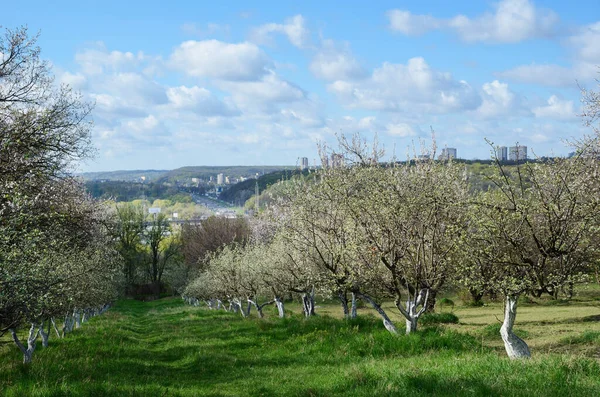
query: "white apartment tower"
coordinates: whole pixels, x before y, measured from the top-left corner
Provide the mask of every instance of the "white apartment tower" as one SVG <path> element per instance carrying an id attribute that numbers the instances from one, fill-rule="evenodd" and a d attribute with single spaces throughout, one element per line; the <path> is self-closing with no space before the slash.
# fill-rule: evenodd
<path id="1" fill-rule="evenodd" d="M 527 160 L 527 146 L 524 146 L 520 145 L 518 146 L 513 146 L 509 148 L 509 160 L 512 161 L 522 161 Z"/>
<path id="2" fill-rule="evenodd" d="M 301 163 L 300 168 L 301 170 L 305 170 L 309 168 L 309 161 L 307 157 L 302 157 L 301 159 Z"/>
<path id="3" fill-rule="evenodd" d="M 499 161 L 507 161 L 508 159 L 508 150 L 506 146 L 498 146 L 496 149 L 496 156 Z"/>
<path id="4" fill-rule="evenodd" d="M 457 149 L 455 148 L 443 148 L 438 158 L 440 160 L 449 160 L 457 158 Z"/>

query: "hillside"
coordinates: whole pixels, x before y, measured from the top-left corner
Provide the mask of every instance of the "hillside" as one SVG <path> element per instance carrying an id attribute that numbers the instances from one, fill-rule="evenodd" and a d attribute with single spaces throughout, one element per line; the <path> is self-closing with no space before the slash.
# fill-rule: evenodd
<path id="1" fill-rule="evenodd" d="M 308 175 L 309 171 L 307 170 L 302 171 L 298 169 L 292 169 L 290 170 L 276 171 L 261 176 L 257 179 L 249 179 L 231 186 L 220 194 L 220 199 L 238 206 L 243 206 L 246 201 L 255 194 L 257 181 L 260 193 L 266 190 L 271 186 L 282 180 L 290 179 L 292 177 L 296 175 Z"/>
<path id="2" fill-rule="evenodd" d="M 599 363 L 592 356 L 599 346 L 598 331 L 591 331 L 593 323 L 579 322 L 586 311 L 598 310 L 575 302 L 566 313 L 563 306 L 547 307 L 550 323 L 528 322 L 525 329 L 516 331 L 544 343 L 535 346 L 533 359 L 525 361 L 510 361 L 496 344 L 500 337 L 493 317 L 503 312 L 500 303 L 489 308 L 459 308 L 457 315 L 471 325 L 431 325 L 412 335 L 391 336 L 367 309 L 360 309 L 359 319 L 347 321 L 331 317 L 325 313 L 340 313 L 339 305 L 323 302 L 319 308 L 320 316 L 304 320 L 298 303 L 285 303 L 290 317 L 280 320 L 271 306 L 266 311 L 266 318 L 243 318 L 238 314 L 183 305 L 181 299 L 164 299 L 148 303 L 130 300 L 120 301 L 104 315 L 93 318 L 64 339 L 57 339 L 51 334 L 49 348 L 38 347 L 30 368 L 23 367 L 18 349 L 8 340 L 0 345 L 0 394 L 7 396 L 364 396 L 600 396 Z M 577 325 L 579 330 L 561 334 L 554 325 Z"/>

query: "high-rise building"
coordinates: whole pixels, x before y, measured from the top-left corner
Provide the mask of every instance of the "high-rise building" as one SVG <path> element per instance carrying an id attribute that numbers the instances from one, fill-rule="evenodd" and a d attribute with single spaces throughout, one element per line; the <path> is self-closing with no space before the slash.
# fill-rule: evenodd
<path id="1" fill-rule="evenodd" d="M 518 146 L 513 146 L 509 148 L 509 160 L 512 161 L 520 161 L 527 160 L 527 146 L 524 146 L 520 145 Z"/>
<path id="2" fill-rule="evenodd" d="M 457 149 L 455 148 L 443 148 L 438 158 L 440 160 L 449 160 L 457 158 Z"/>
<path id="3" fill-rule="evenodd" d="M 309 161 L 307 157 L 302 157 L 301 160 L 300 168 L 301 170 L 305 170 L 309 168 Z"/>
<path id="4" fill-rule="evenodd" d="M 217 176 L 217 184 L 219 185 L 223 185 L 224 183 L 224 175 L 223 173 L 219 173 Z"/>
<path id="5" fill-rule="evenodd" d="M 499 161 L 504 161 L 508 160 L 508 150 L 506 146 L 500 146 L 496 147 L 496 156 Z"/>

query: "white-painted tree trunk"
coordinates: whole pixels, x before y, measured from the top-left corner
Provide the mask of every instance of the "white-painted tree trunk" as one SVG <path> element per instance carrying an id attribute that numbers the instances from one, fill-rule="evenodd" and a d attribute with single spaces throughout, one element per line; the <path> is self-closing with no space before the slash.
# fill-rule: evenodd
<path id="1" fill-rule="evenodd" d="M 45 332 L 44 327 L 44 322 L 42 321 L 39 325 L 39 330 L 38 328 L 39 334 L 42 338 L 42 345 L 44 348 L 48 347 L 49 343 L 48 341 L 50 329 L 49 328 L 48 332 Z"/>
<path id="2" fill-rule="evenodd" d="M 341 291 L 337 293 L 343 310 L 344 318 L 350 318 L 350 311 L 348 305 L 348 300 L 345 292 Z"/>
<path id="3" fill-rule="evenodd" d="M 36 341 L 38 336 L 39 330 L 36 324 L 32 323 L 30 328 L 28 337 L 27 342 L 27 349 L 19 339 L 15 329 L 12 328 L 8 330 L 11 333 L 13 340 L 17 346 L 23 354 L 23 363 L 27 364 L 31 363 L 33 353 L 36 347 Z"/>
<path id="4" fill-rule="evenodd" d="M 79 310 L 75 310 L 73 316 L 74 316 L 75 324 L 75 328 L 77 328 L 77 329 L 81 327 L 81 316 Z"/>
<path id="5" fill-rule="evenodd" d="M 61 333 L 60 333 L 55 321 L 54 317 L 51 317 L 50 321 L 51 321 L 52 326 L 56 334 L 59 339 L 61 338 Z"/>
<path id="6" fill-rule="evenodd" d="M 279 298 L 280 297 L 275 297 L 275 302 L 278 312 L 279 319 L 280 318 L 284 318 L 285 316 L 285 311 L 283 299 Z"/>
<path id="7" fill-rule="evenodd" d="M 302 294 L 303 312 L 304 310 L 305 317 L 309 317 L 315 315 L 315 309 L 314 292 L 314 288 L 312 293 L 306 293 Z"/>
<path id="8" fill-rule="evenodd" d="M 418 318 L 426 311 L 429 295 L 429 289 L 423 289 L 412 300 L 410 296 L 406 302 L 406 308 L 403 308 L 398 299 L 396 301 L 396 305 L 400 312 L 405 317 L 406 323 L 406 335 L 417 331 Z M 417 308 L 421 305 L 421 309 Z"/>
<path id="9" fill-rule="evenodd" d="M 397 329 L 380 305 L 375 302 L 370 296 L 363 294 L 355 294 L 360 298 L 369 303 L 379 314 L 382 318 L 384 326 L 388 332 L 394 334 L 398 333 Z"/>
<path id="10" fill-rule="evenodd" d="M 355 292 L 354 294 L 352 291 L 351 296 L 351 304 L 350 317 L 351 319 L 355 319 L 357 316 L 357 304 Z"/>
<path id="11" fill-rule="evenodd" d="M 523 340 L 513 333 L 513 327 L 516 319 L 518 295 L 506 296 L 504 321 L 500 331 L 500 333 L 504 342 L 505 348 L 509 358 L 514 359 L 530 358 L 531 356 L 528 346 Z"/>

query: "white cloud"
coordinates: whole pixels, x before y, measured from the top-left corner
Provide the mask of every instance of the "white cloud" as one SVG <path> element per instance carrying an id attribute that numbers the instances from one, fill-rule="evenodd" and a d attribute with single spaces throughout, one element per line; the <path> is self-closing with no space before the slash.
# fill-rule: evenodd
<path id="1" fill-rule="evenodd" d="M 500 77 L 514 81 L 524 83 L 530 83 L 551 86 L 563 86 L 574 85 L 576 82 L 576 77 L 572 69 L 558 65 L 548 64 L 534 64 L 528 65 L 522 65 L 506 71 L 498 73 L 496 74 Z"/>
<path id="2" fill-rule="evenodd" d="M 139 105 L 158 104 L 165 104 L 168 100 L 165 88 L 155 81 L 137 73 L 118 73 L 107 77 L 102 83 L 104 90 L 127 100 L 131 103 L 135 103 Z"/>
<path id="3" fill-rule="evenodd" d="M 416 15 L 404 10 L 391 10 L 386 13 L 389 20 L 391 29 L 407 35 L 415 35 L 422 34 L 428 31 L 438 29 L 448 29 L 455 32 L 463 41 L 472 42 L 505 43 L 518 42 L 532 38 L 547 37 L 554 35 L 556 26 L 558 22 L 558 16 L 553 11 L 537 8 L 530 0 L 503 0 L 496 4 L 493 12 L 488 12 L 472 18 L 462 15 L 458 15 L 448 19 L 438 18 L 428 15 Z"/>
<path id="4" fill-rule="evenodd" d="M 149 60 L 141 51 L 136 54 L 131 52 L 109 51 L 105 46 L 101 41 L 96 48 L 86 49 L 75 54 L 75 59 L 84 74 L 89 75 L 98 75 L 107 72 L 111 72 L 126 70 L 133 70 L 143 62 Z"/>
<path id="5" fill-rule="evenodd" d="M 483 101 L 481 105 L 477 110 L 477 114 L 481 117 L 486 118 L 493 118 L 503 116 L 509 116 L 522 115 L 525 110 L 520 99 L 516 94 L 509 89 L 508 84 L 495 80 L 492 82 L 483 84 L 482 88 L 483 94 Z"/>
<path id="6" fill-rule="evenodd" d="M 566 100 L 562 100 L 555 95 L 552 95 L 548 100 L 546 106 L 541 106 L 533 108 L 532 111 L 537 118 L 541 118 L 561 120 L 570 120 L 576 117 L 573 101 Z"/>
<path id="7" fill-rule="evenodd" d="M 258 47 L 254 44 L 246 42 L 235 44 L 231 44 L 216 40 L 207 40 L 203 41 L 186 41 L 176 48 L 170 57 L 170 61 L 173 68 L 178 69 L 189 75 L 197 77 L 210 77 L 224 80 L 243 81 L 258 80 L 267 73 L 267 69 L 271 68 L 271 62 L 267 55 Z"/>
<path id="8" fill-rule="evenodd" d="M 563 44 L 571 56 L 571 65 L 567 67 L 554 64 L 539 64 L 521 65 L 496 74 L 503 78 L 518 82 L 552 86 L 576 87 L 578 82 L 592 81 L 593 79 L 598 77 L 600 61 L 600 21 L 593 24 L 581 27 L 578 31 L 563 41 Z"/>
<path id="9" fill-rule="evenodd" d="M 233 101 L 240 107 L 245 108 L 258 108 L 263 110 L 280 105 L 305 99 L 305 92 L 297 86 L 287 81 L 282 79 L 274 73 L 270 73 L 258 81 L 220 82 L 218 87 L 231 93 Z"/>
<path id="10" fill-rule="evenodd" d="M 450 74 L 437 71 L 430 68 L 423 58 L 411 58 L 406 65 L 385 63 L 380 67 L 375 69 L 370 77 L 359 82 L 343 81 L 337 81 L 328 85 L 328 89 L 339 97 L 348 107 L 399 112 L 412 112 L 419 111 L 427 113 L 443 113 L 477 108 L 481 101 L 478 95 L 467 82 L 454 80 Z"/>
<path id="11" fill-rule="evenodd" d="M 178 110 L 188 110 L 202 116 L 235 116 L 240 114 L 240 111 L 233 106 L 222 101 L 217 98 L 207 89 L 196 86 L 190 87 L 180 86 L 178 87 L 171 87 L 167 89 L 167 96 L 171 104 Z"/>
<path id="12" fill-rule="evenodd" d="M 366 76 L 366 72 L 357 60 L 353 57 L 348 48 L 337 49 L 332 40 L 325 40 L 322 47 L 314 57 L 309 67 L 312 73 L 318 78 L 330 81 L 343 80 L 353 80 L 362 78 Z"/>
<path id="13" fill-rule="evenodd" d="M 576 59 L 582 62 L 597 64 L 600 64 L 600 22 L 596 22 L 596 23 L 582 27 L 579 32 L 568 39 L 567 44 L 574 50 Z"/>
<path id="14" fill-rule="evenodd" d="M 404 137 L 415 136 L 417 135 L 414 129 L 409 124 L 405 123 L 399 123 L 395 124 L 389 124 L 386 126 L 386 130 L 389 135 L 400 137 Z"/>
<path id="15" fill-rule="evenodd" d="M 69 86 L 73 89 L 77 91 L 82 89 L 86 87 L 87 82 L 87 78 L 83 74 L 79 73 L 74 74 L 69 72 L 64 72 L 59 75 L 59 80 L 61 84 L 64 84 Z"/>
<path id="16" fill-rule="evenodd" d="M 269 44 L 271 41 L 271 35 L 274 33 L 284 34 L 293 45 L 299 48 L 306 48 L 310 43 L 310 33 L 305 25 L 305 21 L 302 15 L 296 15 L 296 16 L 286 19 L 284 24 L 269 23 L 254 29 L 251 33 L 251 40 L 260 44 Z"/>
<path id="17" fill-rule="evenodd" d="M 429 15 L 417 15 L 413 14 L 408 11 L 400 10 L 389 10 L 386 14 L 389 20 L 391 29 L 407 35 L 421 35 L 431 30 L 438 29 L 445 24 L 443 20 L 435 18 Z"/>

